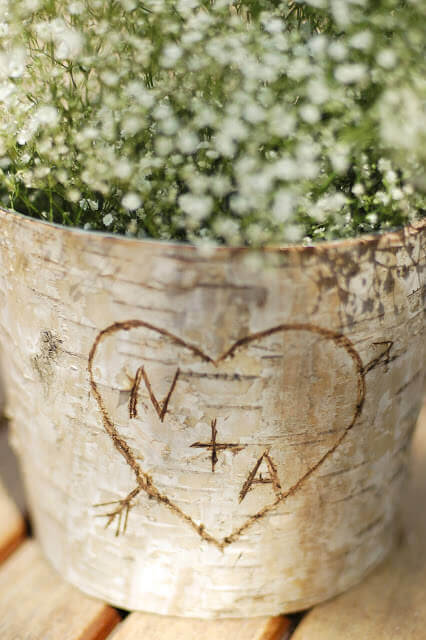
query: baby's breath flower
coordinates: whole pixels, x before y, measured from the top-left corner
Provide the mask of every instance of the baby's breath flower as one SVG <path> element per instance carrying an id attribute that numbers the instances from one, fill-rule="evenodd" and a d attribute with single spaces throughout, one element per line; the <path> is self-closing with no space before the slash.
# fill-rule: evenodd
<path id="1" fill-rule="evenodd" d="M 125 158 L 122 158 L 115 164 L 114 169 L 114 175 L 122 180 L 126 180 L 130 177 L 133 168 L 131 163 Z"/>
<path id="2" fill-rule="evenodd" d="M 55 127 L 59 120 L 59 113 L 57 109 L 52 105 L 43 105 L 38 108 L 34 114 L 34 122 L 39 126 L 48 126 Z"/>
<path id="3" fill-rule="evenodd" d="M 404 194 L 402 190 L 398 187 L 394 187 L 391 191 L 391 195 L 393 199 L 397 201 L 402 199 L 404 196 Z"/>
<path id="4" fill-rule="evenodd" d="M 329 49 L 328 50 L 329 54 L 332 59 L 337 61 L 341 61 L 345 59 L 347 54 L 347 48 L 344 42 L 338 40 L 330 43 Z"/>
<path id="5" fill-rule="evenodd" d="M 292 224 L 285 226 L 284 234 L 284 238 L 286 242 L 293 243 L 298 242 L 302 239 L 303 235 L 303 228 L 301 225 Z"/>
<path id="6" fill-rule="evenodd" d="M 82 14 L 84 10 L 84 6 L 83 2 L 77 0 L 68 4 L 68 10 L 71 15 L 78 15 Z"/>
<path id="7" fill-rule="evenodd" d="M 364 50 L 368 50 L 371 46 L 373 41 L 373 37 L 372 33 L 368 30 L 364 30 L 356 33 L 349 39 L 349 44 L 356 49 Z"/>
<path id="8" fill-rule="evenodd" d="M 289 219 L 293 211 L 295 204 L 295 198 L 294 194 L 290 191 L 285 189 L 279 189 L 275 196 L 274 201 L 272 208 L 272 214 L 275 220 L 280 223 L 284 222 Z"/>
<path id="9" fill-rule="evenodd" d="M 133 236 L 199 242 L 208 251 L 218 243 L 260 245 L 269 243 L 311 241 L 406 224 L 424 209 L 425 180 L 421 168 L 426 156 L 424 86 L 421 66 L 425 7 L 415 0 L 404 4 L 396 0 L 312 0 L 289 4 L 288 0 L 239 1 L 219 0 L 150 0 L 146 3 L 135 0 L 64 0 L 0 0 L 0 203 L 25 213 L 94 230 L 107 230 Z"/>
<path id="10" fill-rule="evenodd" d="M 300 114 L 303 120 L 308 123 L 313 124 L 319 121 L 321 116 L 320 112 L 317 107 L 313 104 L 304 104 L 300 109 Z"/>
<path id="11" fill-rule="evenodd" d="M 185 194 L 179 197 L 179 204 L 182 209 L 189 217 L 193 222 L 197 223 L 208 216 L 211 211 L 213 203 L 212 198 L 208 196 L 197 196 L 189 194 Z"/>
<path id="12" fill-rule="evenodd" d="M 75 203 L 79 201 L 81 197 L 81 192 L 77 189 L 69 189 L 67 192 L 67 198 L 71 201 L 69 202 Z"/>
<path id="13" fill-rule="evenodd" d="M 176 63 L 182 55 L 183 51 L 178 45 L 172 43 L 166 45 L 163 51 L 161 61 L 162 66 L 166 68 L 172 68 Z"/>
<path id="14" fill-rule="evenodd" d="M 0 49 L 0 80 L 9 78 L 14 79 L 20 78 L 24 73 L 27 60 L 26 57 L 26 52 L 17 42 L 16 45 L 3 53 Z"/>
<path id="15" fill-rule="evenodd" d="M 351 84 L 359 82 L 366 78 L 367 69 L 365 65 L 358 63 L 352 64 L 346 64 L 338 66 L 335 70 L 335 76 L 337 81 L 346 84 Z"/>
<path id="16" fill-rule="evenodd" d="M 122 202 L 123 207 L 128 210 L 134 210 L 138 209 L 141 205 L 142 203 L 141 199 L 138 194 L 131 192 L 129 192 L 123 197 Z"/>
<path id="17" fill-rule="evenodd" d="M 366 217 L 367 221 L 372 225 L 376 225 L 378 220 L 378 216 L 377 213 L 369 213 L 371 214 L 367 214 Z"/>
<path id="18" fill-rule="evenodd" d="M 377 54 L 377 61 L 379 65 L 386 69 L 390 69 L 395 66 L 397 59 L 396 53 L 392 49 L 387 48 L 380 50 Z"/>
<path id="19" fill-rule="evenodd" d="M 365 189 L 363 185 L 360 183 L 356 183 L 352 188 L 352 192 L 355 196 L 359 197 L 363 195 L 365 193 Z"/>

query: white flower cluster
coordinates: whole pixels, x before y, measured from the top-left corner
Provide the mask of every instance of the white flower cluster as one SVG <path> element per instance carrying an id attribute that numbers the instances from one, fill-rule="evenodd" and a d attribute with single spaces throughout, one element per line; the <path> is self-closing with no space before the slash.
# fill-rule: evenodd
<path id="1" fill-rule="evenodd" d="M 425 80 L 422 67 L 426 10 L 424 0 L 307 0 L 143 0 L 0 0 L 0 202 L 17 210 L 57 222 L 135 235 L 197 242 L 260 245 L 270 242 L 308 242 L 401 225 L 422 214 L 425 180 L 421 170 L 426 154 Z"/>

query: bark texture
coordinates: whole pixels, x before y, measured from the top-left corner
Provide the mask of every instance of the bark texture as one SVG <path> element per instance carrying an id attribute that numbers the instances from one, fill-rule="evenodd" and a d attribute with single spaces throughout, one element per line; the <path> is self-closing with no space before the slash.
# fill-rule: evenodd
<path id="1" fill-rule="evenodd" d="M 300 610 L 328 598 L 360 580 L 390 549 L 398 533 L 396 514 L 407 467 L 408 448 L 422 400 L 425 364 L 424 316 L 426 222 L 398 232 L 307 248 L 271 249 L 261 259 L 244 250 L 218 249 L 206 257 L 191 247 L 131 240 L 59 228 L 6 212 L 0 212 L 0 331 L 13 444 L 20 457 L 36 530 L 46 555 L 61 574 L 85 591 L 121 607 L 167 614 L 203 617 L 268 615 Z"/>

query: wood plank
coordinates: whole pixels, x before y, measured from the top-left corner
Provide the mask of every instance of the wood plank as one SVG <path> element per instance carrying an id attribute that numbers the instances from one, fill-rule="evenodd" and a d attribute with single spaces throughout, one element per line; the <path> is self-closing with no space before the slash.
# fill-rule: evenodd
<path id="1" fill-rule="evenodd" d="M 414 439 L 412 458 L 412 473 L 409 490 L 406 495 L 403 511 L 403 537 L 400 547 L 393 552 L 386 562 L 373 572 L 363 583 L 331 601 L 313 609 L 303 620 L 291 640 L 387 640 L 394 638 L 401 640 L 420 640 L 426 637 L 426 455 L 426 405 L 424 406 Z"/>
<path id="2" fill-rule="evenodd" d="M 240 619 L 214 620 L 205 620 L 180 618 L 140 613 L 134 613 L 127 617 L 120 627 L 113 635 L 113 640 L 164 640 L 286 640 L 291 627 L 290 620 L 284 616 L 274 617 L 263 617 Z"/>
<path id="3" fill-rule="evenodd" d="M 64 581 L 50 568 L 42 557 L 38 545 L 33 541 L 27 541 L 0 567 L 0 636 L 2 640 L 15 640 L 29 637 L 33 640 L 103 640 L 120 620 L 118 612 L 101 602 L 85 596 Z"/>
<path id="4" fill-rule="evenodd" d="M 0 481 L 0 562 L 3 562 L 16 548 L 24 539 L 26 532 L 25 524 L 22 516 L 18 509 L 7 493 Z"/>

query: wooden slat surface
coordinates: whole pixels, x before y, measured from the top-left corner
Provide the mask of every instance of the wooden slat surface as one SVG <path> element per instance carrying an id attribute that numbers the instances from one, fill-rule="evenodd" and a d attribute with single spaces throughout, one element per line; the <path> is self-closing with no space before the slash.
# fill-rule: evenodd
<path id="1" fill-rule="evenodd" d="M 76 589 L 66 583 L 50 568 L 42 557 L 36 542 L 28 540 L 0 567 L 0 640 L 103 640 L 121 618 L 115 610 L 100 602 L 85 596 Z"/>
<path id="2" fill-rule="evenodd" d="M 0 562 L 4 561 L 7 557 L 19 544 L 23 539 L 25 535 L 25 523 L 19 511 L 6 492 L 0 480 Z"/>
<path id="3" fill-rule="evenodd" d="M 331 601 L 315 608 L 306 616 L 292 637 L 292 640 L 423 640 L 426 636 L 426 405 L 422 413 L 414 439 L 412 461 L 412 476 L 409 490 L 404 502 L 403 539 L 399 548 L 395 550 L 388 560 L 372 574 L 359 586 Z"/>
<path id="4" fill-rule="evenodd" d="M 286 633 L 290 628 L 290 621 L 284 617 L 268 617 L 245 619 L 233 619 L 213 621 L 165 617 L 147 614 L 133 613 L 120 625 L 120 629 L 113 634 L 113 640 L 284 640 L 288 637 Z"/>

